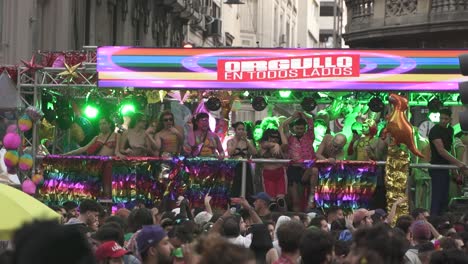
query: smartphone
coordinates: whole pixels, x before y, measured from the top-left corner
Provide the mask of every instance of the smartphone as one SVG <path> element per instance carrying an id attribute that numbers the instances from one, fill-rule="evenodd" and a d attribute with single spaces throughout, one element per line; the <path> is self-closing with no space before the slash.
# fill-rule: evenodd
<path id="1" fill-rule="evenodd" d="M 182 258 L 184 257 L 183 253 L 182 248 L 177 248 L 172 252 L 172 256 L 176 257 L 177 258 Z"/>
<path id="2" fill-rule="evenodd" d="M 237 208 L 235 207 L 231 207 L 230 210 L 231 215 L 232 214 L 236 214 L 237 210 Z"/>

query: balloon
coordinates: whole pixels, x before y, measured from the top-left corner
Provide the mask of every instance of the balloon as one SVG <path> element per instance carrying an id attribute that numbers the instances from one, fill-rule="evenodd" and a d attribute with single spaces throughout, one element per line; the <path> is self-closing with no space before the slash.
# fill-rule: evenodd
<path id="1" fill-rule="evenodd" d="M 386 127 L 383 132 L 384 138 L 388 132 L 390 133 L 393 139 L 393 145 L 405 144 L 412 153 L 424 159 L 424 155 L 416 148 L 416 146 L 413 134 L 413 130 L 412 126 L 409 122 L 405 113 L 408 108 L 408 100 L 401 96 L 394 94 L 390 94 L 388 98 L 389 102 L 393 105 L 393 112 L 388 115 L 387 120 L 388 122 Z"/>
<path id="2" fill-rule="evenodd" d="M 37 174 L 39 173 L 35 174 L 32 177 L 32 182 L 37 185 L 43 182 L 44 179 L 42 174 Z"/>
<path id="3" fill-rule="evenodd" d="M 32 121 L 28 115 L 26 114 L 24 114 L 18 121 L 18 125 L 19 127 L 22 132 L 25 132 L 31 129 L 33 125 Z"/>
<path id="4" fill-rule="evenodd" d="M 22 184 L 22 188 L 23 192 L 24 192 L 28 194 L 35 194 L 36 190 L 36 186 L 30 179 L 26 179 Z"/>
<path id="5" fill-rule="evenodd" d="M 11 124 L 13 125 L 9 125 L 7 128 L 6 134 L 7 133 L 16 133 L 18 128 L 16 124 Z"/>
<path id="6" fill-rule="evenodd" d="M 24 154 L 20 157 L 19 162 L 19 166 L 20 170 L 26 171 L 31 169 L 32 168 L 33 160 L 32 156 L 29 154 Z"/>
<path id="7" fill-rule="evenodd" d="M 8 133 L 4 136 L 3 141 L 4 147 L 8 150 L 17 150 L 21 143 L 21 136 L 15 133 Z"/>
<path id="8" fill-rule="evenodd" d="M 18 164 L 19 160 L 19 155 L 17 151 L 15 150 L 10 150 L 6 152 L 4 156 L 4 162 L 7 167 L 12 168 L 10 167 L 14 167 Z"/>

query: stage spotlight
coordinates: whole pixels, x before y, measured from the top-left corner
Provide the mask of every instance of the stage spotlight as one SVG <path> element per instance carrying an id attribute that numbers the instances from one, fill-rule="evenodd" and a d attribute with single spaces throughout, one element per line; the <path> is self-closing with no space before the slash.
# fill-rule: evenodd
<path id="1" fill-rule="evenodd" d="M 221 100 L 219 98 L 212 96 L 205 102 L 205 107 L 210 111 L 216 111 L 220 109 L 221 107 Z"/>
<path id="2" fill-rule="evenodd" d="M 384 105 L 382 101 L 379 97 L 375 97 L 371 99 L 368 104 L 369 109 L 373 112 L 379 112 L 383 111 L 384 107 Z"/>
<path id="3" fill-rule="evenodd" d="M 136 112 L 136 108 L 134 104 L 132 103 L 125 103 L 121 105 L 120 110 L 121 115 L 124 116 L 135 113 Z"/>
<path id="4" fill-rule="evenodd" d="M 85 117 L 89 119 L 94 119 L 98 116 L 99 112 L 99 109 L 94 105 L 89 104 L 85 106 L 84 113 Z"/>
<path id="5" fill-rule="evenodd" d="M 261 96 L 257 96 L 253 98 L 251 104 L 254 110 L 257 111 L 262 111 L 266 108 L 268 104 L 266 98 L 265 98 Z"/>
<path id="6" fill-rule="evenodd" d="M 429 112 L 438 112 L 443 106 L 443 102 L 437 97 L 435 97 L 435 98 L 430 101 L 429 100 L 428 106 Z"/>
<path id="7" fill-rule="evenodd" d="M 317 104 L 315 99 L 311 97 L 306 97 L 302 99 L 301 105 L 302 109 L 307 112 L 311 112 L 312 111 L 316 108 Z"/>
<path id="8" fill-rule="evenodd" d="M 291 96 L 292 92 L 289 90 L 282 90 L 278 92 L 280 93 L 279 94 L 280 98 L 285 99 L 289 98 Z"/>

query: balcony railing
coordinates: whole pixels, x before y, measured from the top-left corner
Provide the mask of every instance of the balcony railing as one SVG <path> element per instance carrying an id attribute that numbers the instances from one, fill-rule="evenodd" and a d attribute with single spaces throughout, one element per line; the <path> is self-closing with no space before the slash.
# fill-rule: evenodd
<path id="1" fill-rule="evenodd" d="M 370 17 L 373 16 L 374 10 L 374 0 L 358 0 L 354 1 L 347 1 L 346 3 L 349 10 L 351 10 L 351 20 L 359 20 L 361 21 Z"/>
<path id="2" fill-rule="evenodd" d="M 433 13 L 456 12 L 459 11 L 468 11 L 468 2 L 465 0 L 431 0 L 431 5 L 430 12 Z"/>
<path id="3" fill-rule="evenodd" d="M 367 42 L 371 43 L 374 39 L 391 38 L 406 35 L 422 34 L 429 33 L 425 41 L 432 41 L 434 37 L 437 43 L 438 37 L 433 34 L 439 32 L 447 32 L 455 30 L 460 32 L 459 36 L 466 36 L 460 31 L 468 31 L 468 1 L 464 0 L 394 0 L 390 1 L 386 0 L 346 0 L 348 16 L 348 20 L 345 37 L 347 44 L 352 46 L 354 40 L 364 46 Z M 462 45 L 464 38 L 458 38 L 459 42 L 457 45 Z"/>

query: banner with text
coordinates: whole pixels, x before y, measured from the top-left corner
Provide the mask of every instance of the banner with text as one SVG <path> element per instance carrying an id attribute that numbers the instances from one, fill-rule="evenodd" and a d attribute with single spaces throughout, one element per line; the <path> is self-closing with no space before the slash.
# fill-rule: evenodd
<path id="1" fill-rule="evenodd" d="M 130 87 L 168 89 L 290 89 L 323 90 L 422 91 L 457 91 L 459 82 L 468 81 L 468 77 L 461 76 L 458 56 L 467 52 L 466 50 L 375 50 L 329 49 L 259 49 L 193 48 L 159 48 L 117 47 L 99 47 L 97 54 L 98 87 Z"/>

